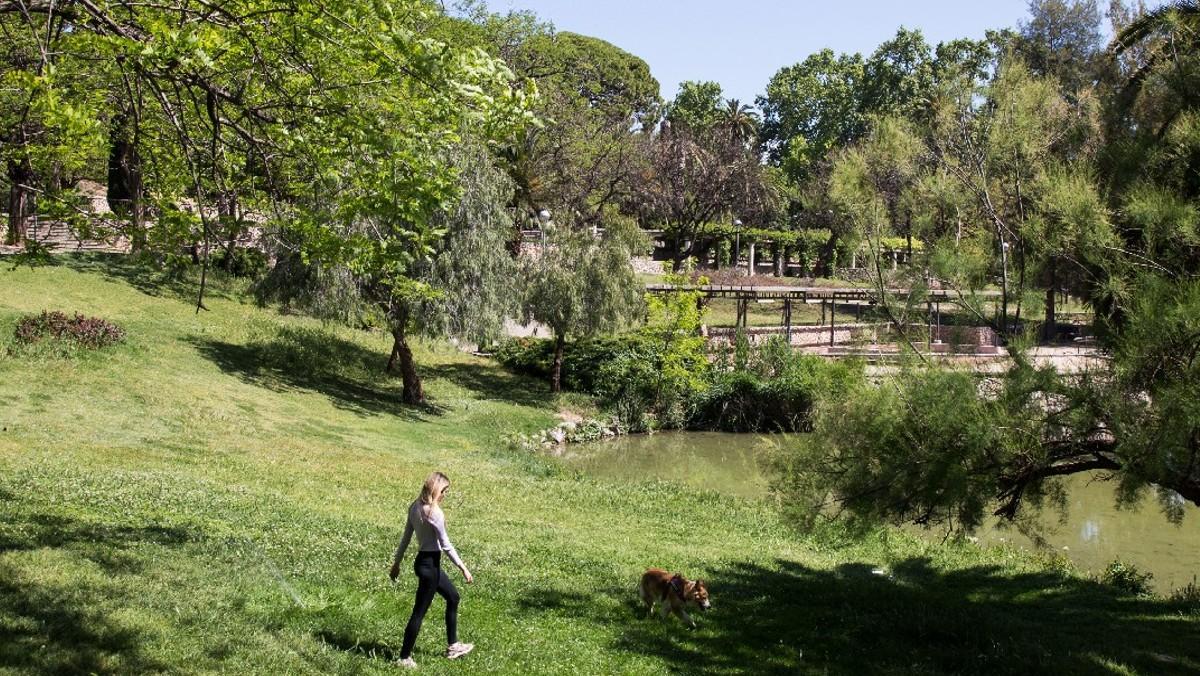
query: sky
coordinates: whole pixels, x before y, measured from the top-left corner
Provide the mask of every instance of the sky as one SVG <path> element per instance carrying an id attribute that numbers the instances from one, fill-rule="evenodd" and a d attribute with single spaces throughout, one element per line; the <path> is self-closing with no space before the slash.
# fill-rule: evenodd
<path id="1" fill-rule="evenodd" d="M 797 0 L 742 0 L 738 2 L 711 0 L 490 0 L 491 10 L 529 9 L 558 29 L 601 38 L 645 60 L 661 85 L 664 99 L 673 98 L 682 80 L 713 80 L 723 85 L 725 96 L 751 104 L 777 70 L 803 60 L 806 56 L 828 46 L 836 52 L 860 52 L 867 56 L 882 42 L 892 37 L 900 26 L 920 29 L 930 44 L 962 37 L 980 38 L 988 28 L 1015 27 L 1027 14 L 1028 0 L 856 0 L 852 2 Z"/>

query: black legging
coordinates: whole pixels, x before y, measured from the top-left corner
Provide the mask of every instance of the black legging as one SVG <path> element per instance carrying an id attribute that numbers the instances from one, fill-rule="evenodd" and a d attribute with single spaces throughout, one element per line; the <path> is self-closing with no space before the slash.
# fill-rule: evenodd
<path id="1" fill-rule="evenodd" d="M 457 610 L 460 598 L 459 593 L 440 566 L 440 551 L 422 551 L 417 554 L 414 563 L 414 571 L 418 580 L 414 608 L 405 630 L 403 645 L 400 655 L 401 659 L 410 657 L 425 615 L 431 604 L 435 594 L 439 594 L 446 600 L 446 625 L 449 644 L 457 643 Z"/>

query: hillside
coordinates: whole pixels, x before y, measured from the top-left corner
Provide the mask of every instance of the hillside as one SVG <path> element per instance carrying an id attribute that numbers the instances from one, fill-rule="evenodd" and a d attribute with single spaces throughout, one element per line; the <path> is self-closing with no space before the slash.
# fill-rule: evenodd
<path id="1" fill-rule="evenodd" d="M 258 308 L 222 281 L 207 313 L 196 314 L 179 287 L 122 259 L 96 256 L 62 260 L 54 267 L 0 271 L 0 673 L 391 673 L 415 585 L 407 571 L 394 588 L 385 575 L 407 505 L 430 470 L 442 469 L 454 483 L 446 508 L 451 531 L 477 582 L 462 590 L 461 634 L 478 649 L 453 664 L 439 657 L 444 638 L 439 599 L 428 617 L 415 656 L 423 673 L 1167 673 L 1200 670 L 1200 617 L 1162 600 L 1130 597 L 1019 552 L 928 542 L 888 529 L 857 539 L 835 533 L 804 536 L 789 530 L 767 503 L 742 501 L 656 482 L 625 486 L 600 482 L 508 449 L 502 437 L 554 423 L 555 405 L 542 384 L 509 375 L 489 363 L 443 348 L 425 347 L 418 356 L 433 405 L 418 409 L 399 406 L 399 384 L 380 374 L 390 343 L 383 337 Z M 102 316 L 126 328 L 125 344 L 74 357 L 8 348 L 17 317 L 46 309 Z M 654 564 L 708 580 L 714 604 L 695 630 L 639 616 L 634 587 L 641 570 Z"/>

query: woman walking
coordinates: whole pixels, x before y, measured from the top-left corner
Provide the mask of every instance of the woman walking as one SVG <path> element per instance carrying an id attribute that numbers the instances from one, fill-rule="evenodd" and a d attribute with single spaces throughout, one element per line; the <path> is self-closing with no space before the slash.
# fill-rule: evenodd
<path id="1" fill-rule="evenodd" d="M 425 615 L 436 592 L 446 600 L 446 623 L 448 646 L 445 656 L 453 660 L 468 653 L 474 648 L 473 644 L 459 642 L 457 636 L 457 610 L 460 598 L 457 590 L 440 566 L 441 555 L 444 551 L 459 570 L 468 584 L 473 583 L 473 577 L 458 555 L 447 534 L 441 504 L 450 486 L 448 478 L 440 472 L 435 472 L 426 479 L 419 498 L 410 505 L 405 528 L 390 571 L 390 577 L 394 582 L 399 574 L 401 561 L 415 530 L 419 545 L 414 564 L 414 572 L 418 581 L 413 611 L 406 627 L 399 664 L 406 667 L 417 667 L 411 654 Z"/>

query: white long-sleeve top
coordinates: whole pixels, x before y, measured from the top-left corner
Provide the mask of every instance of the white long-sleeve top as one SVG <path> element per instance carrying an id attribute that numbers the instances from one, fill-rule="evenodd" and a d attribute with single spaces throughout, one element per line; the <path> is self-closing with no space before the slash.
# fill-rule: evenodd
<path id="1" fill-rule="evenodd" d="M 465 567 L 449 538 L 446 530 L 444 515 L 440 508 L 434 507 L 430 509 L 427 517 L 423 504 L 418 500 L 410 504 L 405 528 L 395 555 L 397 563 L 402 559 L 415 530 L 419 546 L 418 551 L 427 552 L 436 551 L 445 552 L 457 567 L 461 568 Z"/>

